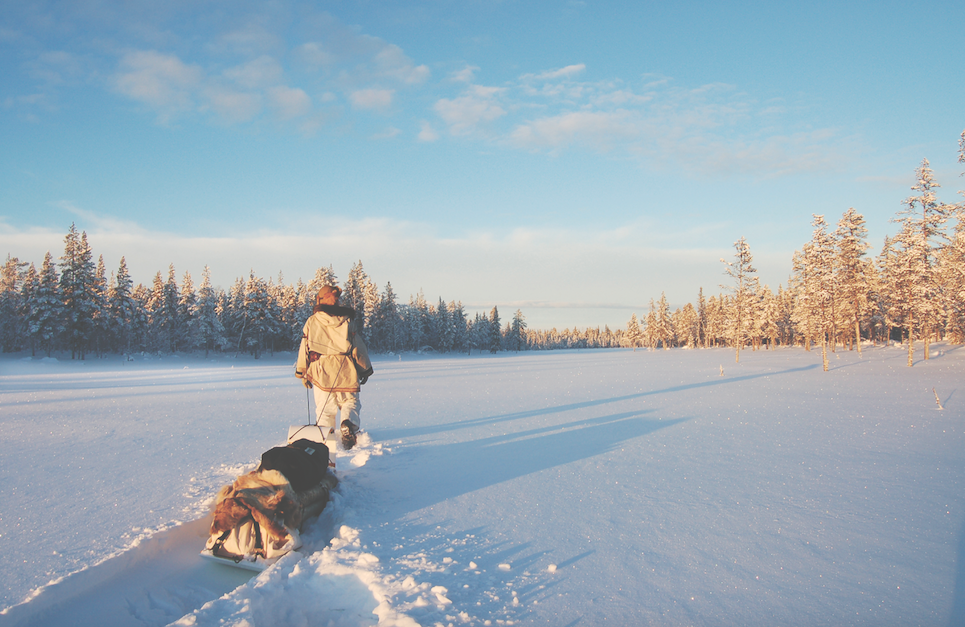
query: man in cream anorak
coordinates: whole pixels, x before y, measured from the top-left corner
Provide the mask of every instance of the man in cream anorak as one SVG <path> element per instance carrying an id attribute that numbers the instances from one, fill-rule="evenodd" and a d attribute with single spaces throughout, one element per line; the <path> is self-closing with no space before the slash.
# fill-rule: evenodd
<path id="1" fill-rule="evenodd" d="M 318 292 L 313 312 L 304 325 L 296 366 L 296 377 L 301 379 L 306 388 L 314 390 L 317 423 L 326 434 L 333 432 L 336 425 L 336 415 L 340 410 L 339 434 L 344 449 L 350 449 L 355 445 L 360 424 L 359 414 L 361 406 L 359 398 L 360 386 L 374 373 L 363 339 L 357 332 L 354 309 L 338 305 L 341 290 L 335 286 L 325 286 Z"/>

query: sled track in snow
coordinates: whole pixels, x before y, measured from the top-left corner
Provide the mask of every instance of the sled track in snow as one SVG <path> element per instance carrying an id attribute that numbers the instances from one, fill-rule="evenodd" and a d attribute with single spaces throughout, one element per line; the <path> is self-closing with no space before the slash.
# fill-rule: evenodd
<path id="1" fill-rule="evenodd" d="M 0 616 L 0 624 L 21 627 L 50 627 L 69 626 L 78 627 L 166 625 L 202 606 L 206 602 L 218 598 L 250 580 L 254 573 L 210 562 L 199 558 L 199 550 L 208 536 L 210 518 L 206 517 L 158 533 L 126 551 L 87 569 L 75 573 L 45 587 L 29 601 L 9 608 L 5 615 Z"/>

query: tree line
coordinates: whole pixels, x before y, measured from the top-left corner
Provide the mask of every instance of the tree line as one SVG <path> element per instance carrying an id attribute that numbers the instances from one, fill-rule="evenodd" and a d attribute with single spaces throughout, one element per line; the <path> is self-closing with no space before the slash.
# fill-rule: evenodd
<path id="1" fill-rule="evenodd" d="M 860 352 L 862 342 L 907 342 L 910 366 L 916 342 L 921 343 L 927 360 L 930 344 L 938 339 L 965 344 L 965 202 L 950 204 L 937 201 L 934 175 L 926 158 L 915 171 L 917 182 L 894 219 L 899 231 L 886 239 L 880 253 L 871 259 L 864 217 L 850 207 L 831 230 L 823 215 L 813 215 L 812 238 L 793 254 L 791 277 L 775 292 L 759 281 L 748 242 L 738 239 L 733 260 L 722 260 L 727 281 L 719 293 L 706 298 L 701 287 L 697 301 L 671 311 L 665 295 L 650 301 L 649 312 L 640 320 L 634 312 L 625 329 L 605 328 L 530 330 L 520 309 L 503 326 L 497 307 L 469 318 L 461 302 L 428 302 L 421 291 L 401 304 L 389 283 L 381 291 L 365 272 L 361 261 L 354 264 L 342 286 L 342 303 L 353 308 L 371 352 L 427 351 L 454 352 L 580 348 L 701 348 L 730 346 L 739 360 L 741 350 L 783 345 L 820 346 L 826 369 L 828 352 L 843 346 Z M 159 270 L 150 286 L 132 283 L 124 257 L 108 278 L 102 255 L 95 263 L 87 235 L 72 224 L 65 238 L 64 254 L 57 262 L 48 251 L 40 268 L 9 255 L 0 272 L 0 347 L 5 352 L 30 351 L 32 355 L 69 351 L 73 359 L 110 353 L 246 352 L 258 358 L 262 353 L 296 350 L 319 288 L 339 283 L 331 267 L 318 269 L 311 281 L 286 284 L 282 276 L 266 280 L 253 274 L 237 279 L 227 291 L 212 286 L 208 267 L 204 267 L 199 287 L 186 271 L 179 283 L 172 263 L 165 278 Z M 965 131 L 959 141 L 959 161 L 965 164 Z"/>
<path id="2" fill-rule="evenodd" d="M 623 336 L 629 346 L 696 347 L 731 346 L 738 361 L 742 349 L 797 344 L 809 350 L 820 345 L 825 371 L 828 367 L 828 352 L 840 347 L 860 351 L 863 340 L 877 344 L 899 340 L 907 345 L 908 363 L 911 367 L 916 343 L 922 344 L 924 360 L 930 358 L 930 343 L 943 339 L 956 344 L 965 343 L 965 202 L 953 204 L 939 202 L 934 191 L 940 187 L 926 158 L 915 171 L 914 194 L 905 199 L 893 220 L 899 232 L 886 238 L 878 256 L 870 258 L 864 217 L 853 208 L 846 210 L 832 230 L 823 215 L 813 215 L 811 239 L 795 252 L 787 288 L 779 285 L 776 293 L 758 280 L 749 245 L 743 237 L 736 243 L 733 261 L 722 259 L 729 282 L 723 285 L 724 292 L 705 300 L 701 289 L 696 307 L 689 303 L 671 313 L 664 297 L 655 305 L 652 299 L 646 321 L 638 321 L 634 313 Z M 959 163 L 965 163 L 965 131 L 959 141 Z"/>
<path id="3" fill-rule="evenodd" d="M 184 273 L 179 283 L 172 263 L 165 278 L 159 270 L 151 286 L 134 285 L 123 256 L 116 271 L 107 276 L 102 254 L 95 264 L 87 236 L 72 224 L 65 238 L 64 254 L 57 263 L 48 251 L 39 272 L 33 264 L 8 256 L 0 274 L 0 345 L 5 353 L 29 350 L 32 355 L 70 352 L 72 358 L 83 359 L 89 354 L 130 353 L 229 352 L 245 352 L 257 357 L 264 353 L 297 350 L 304 323 L 313 310 L 315 295 L 322 286 L 339 284 L 332 268 L 319 268 L 310 282 L 285 283 L 282 276 L 266 280 L 251 272 L 247 279 L 239 277 L 227 291 L 212 286 L 207 265 L 197 288 L 190 273 Z M 503 330 L 497 308 L 469 319 L 460 302 L 429 304 L 421 291 L 406 304 L 399 303 L 390 283 L 381 292 L 367 276 L 360 261 L 353 265 L 342 287 L 341 304 L 354 308 L 363 336 L 372 352 L 499 350 L 524 347 L 525 319 L 519 310 Z"/>

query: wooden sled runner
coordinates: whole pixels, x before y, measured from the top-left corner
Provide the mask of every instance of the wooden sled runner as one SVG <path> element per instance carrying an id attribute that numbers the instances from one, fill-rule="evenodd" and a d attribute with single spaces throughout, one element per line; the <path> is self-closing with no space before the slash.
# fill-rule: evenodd
<path id="1" fill-rule="evenodd" d="M 301 430 L 284 447 L 276 447 L 264 453 L 258 469 L 237 478 L 234 483 L 221 489 L 217 495 L 209 538 L 200 554 L 204 558 L 228 565 L 255 571 L 263 571 L 289 552 L 298 550 L 302 544 L 298 533 L 323 511 L 338 481 L 329 462 L 335 456 L 326 444 L 320 429 L 313 427 L 315 433 L 308 429 Z"/>

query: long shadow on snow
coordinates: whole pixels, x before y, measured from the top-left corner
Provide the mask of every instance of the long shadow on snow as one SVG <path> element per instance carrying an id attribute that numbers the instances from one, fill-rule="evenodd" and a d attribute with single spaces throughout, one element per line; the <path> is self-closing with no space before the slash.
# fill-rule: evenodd
<path id="1" fill-rule="evenodd" d="M 776 372 L 769 372 L 725 378 L 676 386 L 604 399 L 591 400 L 494 416 L 490 416 L 436 425 L 378 430 L 379 440 L 390 441 L 411 437 L 436 434 L 441 432 L 452 431 L 546 415 L 598 406 L 656 395 L 687 391 L 700 388 L 716 386 L 816 369 L 819 364 L 811 364 L 806 366 L 792 368 Z"/>
<path id="2" fill-rule="evenodd" d="M 677 424 L 689 419 L 661 420 L 647 420 L 640 417 L 651 410 L 626 412 L 453 444 L 419 447 L 419 462 L 401 473 L 398 484 L 391 487 L 399 510 L 396 515 L 412 512 L 458 496 L 547 469 L 609 452 L 618 448 L 625 442 Z M 383 488 L 389 489 L 388 482 L 395 484 L 395 477 L 379 479 Z M 524 499 L 538 499 L 540 495 L 532 494 Z"/>

